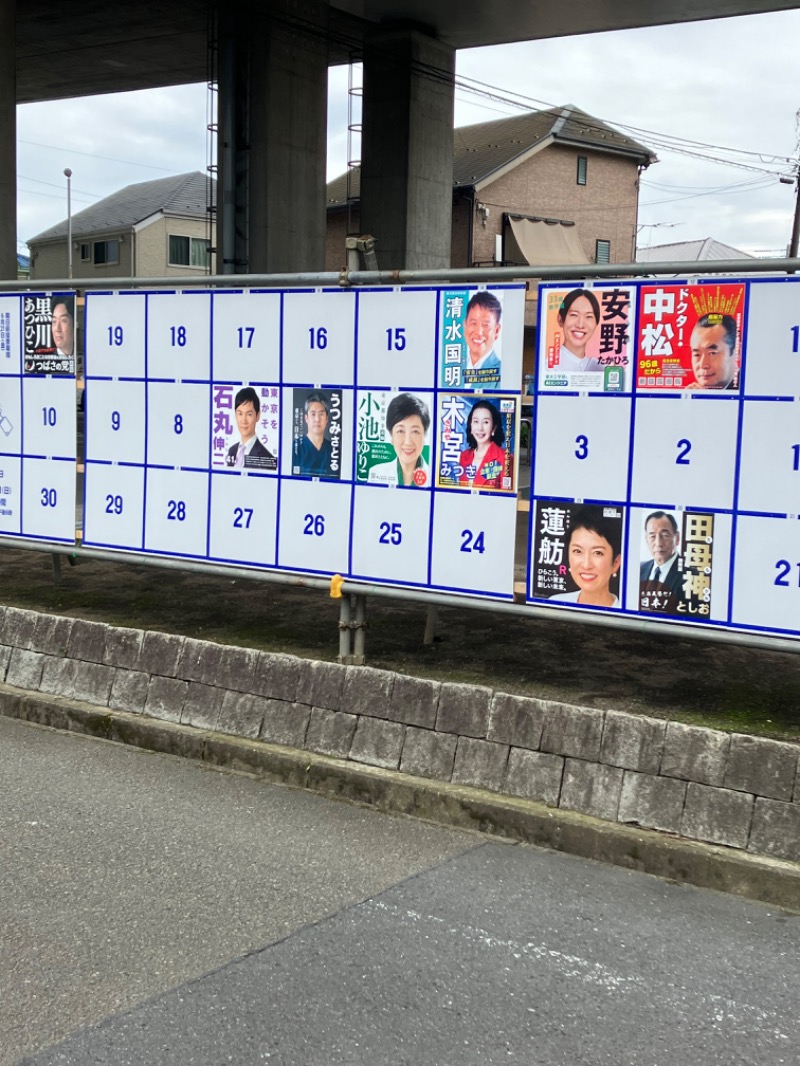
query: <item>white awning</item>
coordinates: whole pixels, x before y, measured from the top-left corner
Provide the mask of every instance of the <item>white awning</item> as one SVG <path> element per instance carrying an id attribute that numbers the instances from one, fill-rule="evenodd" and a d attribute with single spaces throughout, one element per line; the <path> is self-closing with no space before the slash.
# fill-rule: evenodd
<path id="1" fill-rule="evenodd" d="M 509 217 L 505 237 L 505 263 L 517 263 L 535 266 L 571 265 L 587 264 L 591 261 L 582 248 L 575 224 L 554 220 Z"/>

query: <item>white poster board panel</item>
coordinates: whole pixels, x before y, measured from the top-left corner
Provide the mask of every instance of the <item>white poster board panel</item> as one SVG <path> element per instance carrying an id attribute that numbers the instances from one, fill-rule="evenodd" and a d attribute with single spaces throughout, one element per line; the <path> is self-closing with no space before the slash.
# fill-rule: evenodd
<path id="1" fill-rule="evenodd" d="M 211 359 L 210 297 L 209 293 L 185 291 L 171 294 L 148 294 L 147 299 L 147 374 L 150 379 L 187 380 L 209 380 Z"/>
<path id="2" fill-rule="evenodd" d="M 209 474 L 182 470 L 148 469 L 146 473 L 145 517 L 145 551 L 186 556 L 206 556 L 209 495 Z"/>
<path id="3" fill-rule="evenodd" d="M 650 620 L 668 620 L 672 622 L 726 622 L 728 617 L 732 521 L 731 514 L 677 511 L 669 509 L 631 508 L 627 558 L 623 572 L 625 576 L 625 609 L 643 614 Z"/>
<path id="4" fill-rule="evenodd" d="M 75 540 L 76 494 L 76 470 L 75 459 L 41 459 L 27 458 L 22 461 L 22 534 L 27 536 L 71 542 Z"/>
<path id="5" fill-rule="evenodd" d="M 76 453 L 76 391 L 74 377 L 36 377 L 32 376 L 24 379 L 22 397 L 23 453 L 30 455 L 70 458 L 74 464 Z"/>
<path id="6" fill-rule="evenodd" d="M 453 492 L 437 492 L 435 496 L 431 564 L 431 585 L 483 595 L 507 598 L 513 596 L 515 539 L 517 515 L 517 498 Z"/>
<path id="7" fill-rule="evenodd" d="M 436 368 L 435 342 L 437 294 L 434 290 L 420 291 L 398 288 L 372 291 L 360 291 L 358 295 L 358 379 L 361 386 L 405 388 L 412 381 L 416 387 L 433 387 Z"/>
<path id="8" fill-rule="evenodd" d="M 84 495 L 83 544 L 139 551 L 142 549 L 144 505 L 145 468 L 113 465 L 88 462 L 85 471 Z"/>
<path id="9" fill-rule="evenodd" d="M 274 568 L 276 561 L 276 545 L 278 484 L 276 478 L 242 471 L 230 474 L 214 473 L 211 479 L 210 531 L 209 556 L 214 559 Z"/>
<path id="10" fill-rule="evenodd" d="M 738 400 L 706 399 L 685 395 L 674 399 L 663 397 L 637 399 L 635 410 L 635 437 L 631 497 L 633 501 L 681 507 L 730 509 L 733 505 L 739 408 Z"/>
<path id="11" fill-rule="evenodd" d="M 90 380 L 87 384 L 85 395 L 85 453 L 87 460 L 97 460 L 145 464 L 146 384 L 142 382 Z"/>
<path id="12" fill-rule="evenodd" d="M 281 332 L 280 327 L 281 293 L 246 290 L 242 292 L 221 291 L 213 294 L 213 376 L 215 380 L 235 382 L 242 381 L 273 383 L 279 381 Z"/>
<path id="13" fill-rule="evenodd" d="M 20 454 L 22 450 L 22 415 L 21 378 L 8 376 L 10 377 L 0 377 L 0 454 Z"/>
<path id="14" fill-rule="evenodd" d="M 532 483 L 534 495 L 615 501 L 625 500 L 627 492 L 631 402 L 627 397 L 552 396 L 539 396 L 535 407 L 536 429 L 535 469 Z"/>
<path id="15" fill-rule="evenodd" d="M 759 511 L 783 514 L 800 514 L 800 401 L 778 402 L 746 400 L 744 406 L 739 484 L 738 509 L 742 511 Z"/>
<path id="16" fill-rule="evenodd" d="M 351 291 L 318 291 L 284 293 L 283 354 L 283 382 L 301 385 L 352 385 L 354 379 L 355 293 Z"/>
<path id="17" fill-rule="evenodd" d="M 145 374 L 145 344 L 146 296 L 141 293 L 87 293 L 85 308 L 85 373 L 87 377 L 122 377 L 143 378 Z"/>
<path id="18" fill-rule="evenodd" d="M 147 460 L 149 464 L 173 467 L 208 468 L 210 463 L 210 389 L 208 385 L 192 383 L 167 383 L 158 382 L 147 385 Z"/>
<path id="19" fill-rule="evenodd" d="M 347 574 L 348 556 L 350 521 L 351 486 L 325 481 L 284 480 L 281 487 L 279 531 L 278 565 L 283 568 L 313 572 Z"/>
<path id="20" fill-rule="evenodd" d="M 21 355 L 22 350 L 21 341 L 21 298 L 16 295 L 0 295 L 0 375 L 21 373 L 22 366 Z"/>
<path id="21" fill-rule="evenodd" d="M 736 532 L 736 558 L 734 572 L 732 607 L 732 621 L 742 625 L 800 633 L 800 523 L 797 519 L 742 516 L 737 519 Z"/>
<path id="22" fill-rule="evenodd" d="M 355 486 L 352 539 L 351 572 L 354 577 L 416 585 L 426 585 L 428 578 L 428 551 L 430 528 L 431 493 L 377 486 Z"/>
<path id="23" fill-rule="evenodd" d="M 21 534 L 22 510 L 21 483 L 21 458 L 5 455 L 0 455 L 0 533 L 13 536 Z"/>
<path id="24" fill-rule="evenodd" d="M 800 397 L 800 280 L 750 282 L 747 335 L 747 353 L 745 363 L 745 394 L 761 396 L 789 396 Z"/>

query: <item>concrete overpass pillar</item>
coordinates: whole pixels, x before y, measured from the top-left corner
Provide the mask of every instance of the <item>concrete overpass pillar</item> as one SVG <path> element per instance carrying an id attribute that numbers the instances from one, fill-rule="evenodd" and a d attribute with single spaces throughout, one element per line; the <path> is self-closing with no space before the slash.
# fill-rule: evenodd
<path id="1" fill-rule="evenodd" d="M 220 12 L 219 43 L 219 128 L 217 238 L 219 272 L 252 273 L 323 270 L 325 262 L 325 200 L 328 49 L 327 45 L 328 5 L 326 0 L 273 0 L 265 15 L 262 6 L 230 4 Z"/>
<path id="2" fill-rule="evenodd" d="M 453 172 L 453 122 L 455 50 L 416 30 L 398 27 L 379 30 L 367 37 L 364 48 L 360 227 L 377 239 L 376 251 L 380 269 L 446 268 L 450 266 Z"/>
<path id="3" fill-rule="evenodd" d="M 0 156 L 2 163 L 0 170 L 0 278 L 7 280 L 17 278 L 16 223 L 17 204 L 16 199 L 16 33 L 16 0 L 0 0 Z"/>

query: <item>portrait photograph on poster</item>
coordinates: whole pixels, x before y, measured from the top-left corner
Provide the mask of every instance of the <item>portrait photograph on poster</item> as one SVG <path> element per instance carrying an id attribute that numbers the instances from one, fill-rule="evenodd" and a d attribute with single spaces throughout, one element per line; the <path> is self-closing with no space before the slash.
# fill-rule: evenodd
<path id="1" fill-rule="evenodd" d="M 49 295 L 26 295 L 23 299 L 23 365 L 25 374 L 39 375 L 48 374 L 75 375 L 75 293 L 54 293 Z"/>
<path id="2" fill-rule="evenodd" d="M 480 391 L 495 391 L 503 388 L 504 348 L 504 309 L 509 292 L 501 289 L 449 289 L 442 292 L 440 320 L 440 361 L 439 386 L 446 389 Z M 509 378 L 514 374 L 519 379 L 521 352 L 508 353 L 508 372 L 505 378 L 505 388 L 513 387 Z"/>
<path id="3" fill-rule="evenodd" d="M 707 284 L 648 285 L 640 287 L 637 334 L 637 388 L 641 390 L 718 390 L 738 392 L 741 370 L 742 339 L 745 334 L 745 283 Z"/>
<path id="4" fill-rule="evenodd" d="M 579 390 L 616 393 L 629 391 L 632 383 L 634 290 L 616 285 L 587 287 L 580 285 L 569 289 L 543 287 L 540 291 L 540 314 L 538 362 L 540 391 Z"/>
<path id="5" fill-rule="evenodd" d="M 431 488 L 431 414 L 432 394 L 365 390 L 358 393 L 356 481 L 363 483 L 371 483 L 413 488 Z"/>
<path id="6" fill-rule="evenodd" d="M 436 486 L 441 488 L 476 489 L 505 493 L 516 493 L 517 477 L 517 450 L 519 403 L 518 397 L 507 396 L 477 397 L 470 394 L 440 393 L 438 399 L 438 446 Z"/>
<path id="7" fill-rule="evenodd" d="M 342 389 L 323 389 L 293 388 L 292 396 L 292 474 L 299 476 L 337 480 L 341 478 L 342 458 Z"/>
<path id="8" fill-rule="evenodd" d="M 705 620 L 711 614 L 712 578 L 714 563 L 714 513 L 655 510 L 644 514 L 640 538 L 638 611 Z"/>
<path id="9" fill-rule="evenodd" d="M 211 464 L 213 469 L 277 471 L 278 462 L 280 402 L 277 387 L 227 384 L 213 384 L 212 389 L 212 449 Z"/>
<path id="10" fill-rule="evenodd" d="M 624 508 L 597 504 L 574 503 L 552 500 L 537 500 L 533 517 L 532 555 L 530 567 L 532 598 L 545 598 L 552 602 L 617 609 L 621 607 L 620 597 Z"/>

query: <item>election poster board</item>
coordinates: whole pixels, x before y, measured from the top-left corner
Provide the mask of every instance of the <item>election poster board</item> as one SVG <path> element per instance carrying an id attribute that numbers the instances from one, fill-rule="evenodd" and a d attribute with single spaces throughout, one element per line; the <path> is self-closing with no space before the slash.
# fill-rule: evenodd
<path id="1" fill-rule="evenodd" d="M 83 542 L 91 547 L 319 576 L 339 575 L 371 583 L 545 607 L 567 618 L 572 612 L 800 638 L 800 278 L 762 276 L 560 282 L 540 284 L 533 372 L 522 391 L 525 288 L 519 284 L 275 290 L 261 289 L 92 292 L 85 296 Z M 0 295 L 0 536 L 74 542 L 76 511 L 75 292 Z M 520 464 L 520 417 L 532 431 Z"/>
<path id="2" fill-rule="evenodd" d="M 323 575 L 338 575 L 507 600 L 514 597 L 514 549 L 525 286 L 489 286 L 308 290 L 177 291 L 89 293 L 86 299 L 86 379 L 87 409 L 84 541 L 85 545 Z M 458 449 L 465 469 L 440 477 L 443 403 L 463 411 L 476 436 Z M 450 341 L 459 342 L 458 393 L 442 386 L 454 364 L 441 324 L 451 315 Z"/>
<path id="3" fill-rule="evenodd" d="M 796 278 L 760 278 L 749 280 L 716 278 L 591 282 L 540 286 L 536 376 L 533 387 L 533 448 L 526 602 L 551 605 L 563 611 L 614 612 L 672 624 L 690 623 L 800 636 L 800 568 L 797 548 L 800 541 L 800 291 Z M 599 365 L 600 333 L 609 292 L 630 297 L 617 339 L 624 352 L 622 387 L 610 387 Z M 615 334 L 607 329 L 606 342 L 613 345 Z"/>

